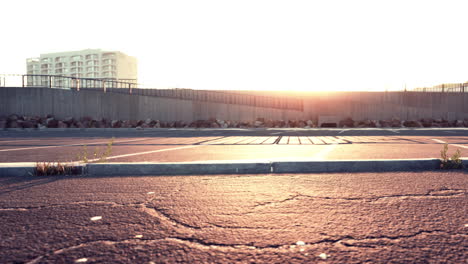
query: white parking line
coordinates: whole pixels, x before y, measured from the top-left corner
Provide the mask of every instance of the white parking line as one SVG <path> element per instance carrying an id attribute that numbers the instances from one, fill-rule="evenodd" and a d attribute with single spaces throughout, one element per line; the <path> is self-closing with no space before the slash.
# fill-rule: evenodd
<path id="1" fill-rule="evenodd" d="M 454 146 L 463 148 L 467 148 L 468 150 L 468 146 L 461 145 L 455 144 L 451 144 L 451 146 Z"/>
<path id="2" fill-rule="evenodd" d="M 349 129 L 344 129 L 340 131 L 339 134 L 343 133 L 347 131 L 349 131 Z"/>
<path id="3" fill-rule="evenodd" d="M 161 152 L 169 151 L 182 149 L 193 148 L 202 146 L 204 145 L 191 145 L 189 146 L 177 147 L 175 148 L 163 149 L 151 151 L 142 152 L 134 153 L 119 155 L 116 156 L 106 157 L 107 161 L 109 159 L 114 159 L 127 157 L 141 155 L 150 154 L 154 153 Z M 92 159 L 94 160 L 89 160 L 89 162 L 92 162 L 100 160 L 98 159 Z"/>
<path id="4" fill-rule="evenodd" d="M 16 140 L 4 141 L 0 141 L 0 144 L 3 143 L 20 142 L 31 141 L 40 141 L 40 139 L 30 139 L 26 140 L 25 139 L 21 140 Z"/>
<path id="5" fill-rule="evenodd" d="M 450 146 L 461 147 L 459 148 L 464 148 L 468 149 L 468 146 L 461 145 L 457 144 L 450 144 Z M 446 144 L 447 142 L 437 139 L 432 139 L 432 140 L 437 142 L 440 143 Z"/>
<path id="6" fill-rule="evenodd" d="M 284 132 L 277 132 L 273 133 L 270 133 L 270 135 L 275 135 L 283 133 Z"/>
<path id="7" fill-rule="evenodd" d="M 326 156 L 332 151 L 333 151 L 338 144 L 334 143 L 336 144 L 330 144 L 325 147 L 325 148 L 318 152 L 314 155 L 313 155 L 312 159 L 315 160 L 322 160 L 326 159 Z"/>
<path id="8" fill-rule="evenodd" d="M 48 148 L 67 147 L 74 146 L 93 145 L 103 144 L 107 144 L 111 141 L 107 140 L 109 141 L 96 142 L 82 143 L 72 144 L 62 145 L 46 146 L 32 147 L 20 148 L 8 149 L 4 149 L 0 150 L 0 152 L 15 151 L 24 150 L 41 149 Z M 145 138 L 143 139 L 139 138 L 141 139 L 130 140 L 118 141 L 114 141 L 114 143 L 119 143 L 130 142 L 147 140 L 150 138 Z"/>

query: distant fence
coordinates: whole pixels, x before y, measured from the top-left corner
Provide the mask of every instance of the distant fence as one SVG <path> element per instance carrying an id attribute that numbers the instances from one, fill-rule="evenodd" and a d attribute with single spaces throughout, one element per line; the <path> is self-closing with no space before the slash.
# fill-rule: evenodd
<path id="1" fill-rule="evenodd" d="M 466 83 L 456 83 L 442 84 L 431 87 L 417 88 L 416 88 L 411 91 L 424 92 L 468 92 L 468 82 Z"/>
<path id="2" fill-rule="evenodd" d="M 56 75 L 34 75 L 29 74 L 25 75 L 22 75 L 22 87 L 44 87 L 53 88 L 72 89 L 76 89 L 76 90 L 92 88 L 93 89 L 100 89 L 105 92 L 109 88 L 113 88 L 128 89 L 128 93 L 132 93 L 132 89 L 137 87 L 139 85 L 134 82 L 123 81 L 114 79 L 94 78 L 87 78 L 75 77 Z"/>
<path id="3" fill-rule="evenodd" d="M 244 105 L 260 107 L 290 110 L 303 111 L 303 100 L 295 98 L 286 98 L 274 96 L 266 96 L 245 94 L 241 94 L 232 92 L 203 90 L 183 89 L 176 88 L 171 89 L 140 88 L 141 84 L 125 81 L 106 79 L 84 78 L 56 75 L 35 75 L 27 74 L 25 75 L 14 75 L 16 79 L 16 83 L 20 82 L 18 86 L 31 88 L 35 87 L 48 88 L 80 90 L 82 89 L 106 92 L 132 94 L 148 96 L 163 97 L 186 100 L 213 102 L 218 103 Z M 4 74 L 2 79 L 0 74 L 0 86 L 7 87 Z M 13 87 L 9 84 L 8 87 Z"/>

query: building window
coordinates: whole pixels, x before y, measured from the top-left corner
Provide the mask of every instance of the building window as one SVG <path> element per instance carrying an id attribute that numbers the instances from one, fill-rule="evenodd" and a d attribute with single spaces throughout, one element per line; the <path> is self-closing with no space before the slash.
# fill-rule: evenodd
<path id="1" fill-rule="evenodd" d="M 55 60 L 56 64 L 58 62 L 63 62 L 65 58 L 66 57 L 56 57 Z"/>
<path id="2" fill-rule="evenodd" d="M 73 61 L 77 61 L 82 60 L 82 56 L 80 55 L 74 55 L 76 56 L 72 56 L 71 59 Z"/>
<path id="3" fill-rule="evenodd" d="M 98 55 L 96 54 L 88 54 L 90 55 L 86 55 L 86 60 L 94 60 L 98 58 Z"/>
<path id="4" fill-rule="evenodd" d="M 104 61 L 103 59 L 103 64 L 106 65 L 111 64 L 115 64 L 115 59 L 105 59 Z"/>
<path id="5" fill-rule="evenodd" d="M 91 61 L 87 61 L 86 64 L 88 66 L 93 66 L 98 65 L 99 61 L 97 60 L 93 60 Z"/>
<path id="6" fill-rule="evenodd" d="M 79 61 L 75 61 L 71 63 L 71 67 L 81 67 L 83 64 L 83 62 Z"/>

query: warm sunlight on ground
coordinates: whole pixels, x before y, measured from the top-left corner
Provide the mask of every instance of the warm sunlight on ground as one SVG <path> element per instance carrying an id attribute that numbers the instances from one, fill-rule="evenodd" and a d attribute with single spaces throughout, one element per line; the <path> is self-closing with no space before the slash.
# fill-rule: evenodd
<path id="1" fill-rule="evenodd" d="M 25 73 L 25 58 L 38 56 L 42 53 L 98 48 L 122 51 L 138 58 L 139 82 L 147 87 L 234 90 L 338 91 L 362 90 L 379 91 L 431 86 L 441 83 L 467 81 L 466 22 L 467 1 L 373 1 L 367 0 L 345 1 L 172 1 L 96 1 L 84 0 L 70 7 L 68 2 L 55 0 L 33 1 L 9 1 L 0 19 L 3 36 L 11 41 L 2 42 L 0 73 Z"/>

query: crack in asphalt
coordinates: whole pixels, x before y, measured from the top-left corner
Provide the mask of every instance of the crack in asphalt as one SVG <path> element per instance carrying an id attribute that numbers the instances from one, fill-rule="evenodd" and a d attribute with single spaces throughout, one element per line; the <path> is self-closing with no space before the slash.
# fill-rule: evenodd
<path id="1" fill-rule="evenodd" d="M 371 202 L 383 199 L 396 198 L 448 198 L 462 196 L 467 194 L 466 189 L 455 189 L 442 188 L 438 189 L 432 189 L 423 194 L 399 194 L 382 196 L 360 197 L 340 197 L 320 196 L 316 196 L 297 193 L 287 198 L 281 200 L 273 201 L 260 202 L 254 205 L 254 209 L 267 206 L 305 198 L 315 199 L 334 200 L 357 201 L 361 200 Z M 24 211 L 67 206 L 72 205 L 87 205 L 92 204 L 111 205 L 112 207 L 131 206 L 143 206 L 156 211 L 167 218 L 172 219 L 167 213 L 162 212 L 162 211 L 146 205 L 155 199 L 151 199 L 140 203 L 118 203 L 110 201 L 85 201 L 62 204 L 22 207 L 12 207 L 0 208 L 0 211 Z M 187 227 L 199 228 L 188 225 Z M 184 226 L 184 223 L 180 224 Z"/>
<path id="2" fill-rule="evenodd" d="M 209 222 L 206 223 L 218 228 L 227 229 L 243 229 L 260 230 L 275 230 L 278 228 L 274 228 L 256 227 L 242 226 L 238 226 L 222 225 Z"/>
<path id="3" fill-rule="evenodd" d="M 267 206 L 274 204 L 282 203 L 290 201 L 295 200 L 301 197 L 306 197 L 306 195 L 298 194 L 296 194 L 292 196 L 284 199 L 283 200 L 275 201 L 260 202 L 255 205 L 254 204 L 254 208 L 260 207 Z"/>
<path id="4" fill-rule="evenodd" d="M 276 204 L 284 203 L 289 201 L 298 200 L 302 198 L 313 199 L 334 200 L 357 201 L 364 201 L 373 202 L 384 199 L 397 198 L 448 198 L 466 195 L 467 194 L 466 190 L 462 189 L 450 189 L 442 188 L 440 189 L 432 189 L 423 194 L 399 194 L 382 196 L 366 197 L 338 197 L 320 196 L 316 196 L 297 193 L 287 198 L 281 200 L 275 201 L 270 201 L 258 203 L 252 207 L 255 209 Z"/>
<path id="5" fill-rule="evenodd" d="M 180 244 L 184 244 L 190 247 L 199 247 L 211 250 L 219 248 L 232 251 L 247 250 L 279 250 L 311 247 L 322 244 L 333 244 L 336 246 L 355 247 L 374 248 L 387 246 L 378 242 L 381 240 L 390 240 L 392 241 L 417 237 L 421 235 L 434 234 L 460 235 L 467 236 L 463 234 L 453 234 L 440 230 L 421 230 L 412 234 L 407 235 L 389 236 L 369 236 L 361 238 L 357 238 L 347 235 L 335 239 L 329 238 L 319 240 L 315 242 L 310 242 L 300 246 L 292 244 L 274 244 L 266 246 L 254 246 L 253 242 L 246 244 L 233 244 L 206 242 L 202 239 L 195 238 L 173 237 L 175 236 L 157 239 L 136 239 L 114 240 L 98 240 L 85 242 L 75 245 L 63 248 L 57 249 L 47 254 L 37 257 L 30 261 L 26 262 L 28 264 L 35 264 L 49 256 L 66 253 L 68 251 L 98 244 L 112 245 L 119 244 L 137 244 L 135 245 L 154 243 L 158 243 L 162 241 L 171 242 L 175 242 Z M 351 243 L 355 242 L 369 242 L 370 239 L 374 245 L 357 245 Z"/>
<path id="6" fill-rule="evenodd" d="M 180 221 L 166 213 L 153 207 L 148 207 L 147 205 L 143 204 L 144 205 L 140 205 L 140 209 L 141 209 L 146 213 L 152 216 L 154 216 L 160 219 L 162 218 L 168 221 L 187 228 L 200 230 L 203 227 L 195 226 L 191 225 Z"/>
<path id="7" fill-rule="evenodd" d="M 347 247 L 356 247 L 375 248 L 379 246 L 386 246 L 379 243 L 382 240 L 397 241 L 408 238 L 412 238 L 416 237 L 420 235 L 437 234 L 444 234 L 452 236 L 459 236 L 468 237 L 468 235 L 464 234 L 454 234 L 447 232 L 443 230 L 436 229 L 431 231 L 423 230 L 417 232 L 413 234 L 408 235 L 388 236 L 371 236 L 358 239 L 350 237 L 346 238 L 336 242 L 338 242 Z M 366 245 L 360 244 L 352 244 L 357 242 L 362 242 L 367 243 Z"/>

